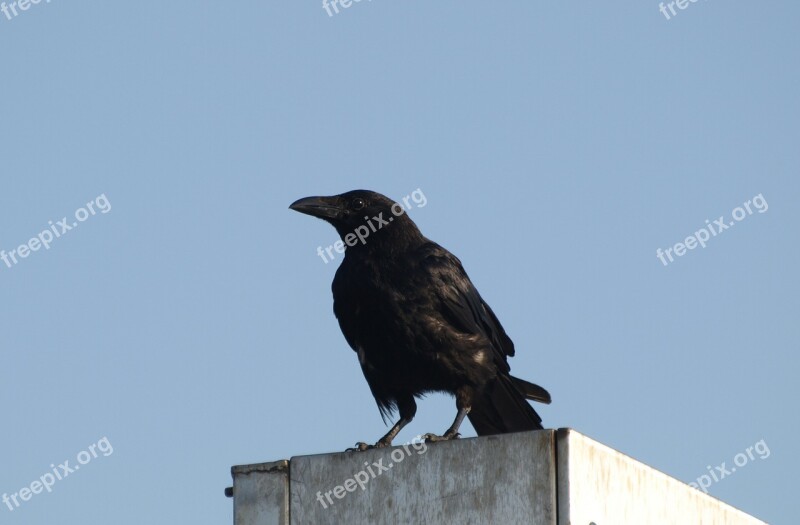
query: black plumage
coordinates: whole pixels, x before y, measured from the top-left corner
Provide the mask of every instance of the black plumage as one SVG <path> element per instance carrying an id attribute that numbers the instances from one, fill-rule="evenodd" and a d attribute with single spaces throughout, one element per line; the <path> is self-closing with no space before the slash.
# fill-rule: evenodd
<path id="1" fill-rule="evenodd" d="M 467 416 L 479 435 L 541 429 L 541 418 L 525 399 L 550 403 L 550 394 L 541 387 L 511 376 L 507 358 L 515 354 L 514 345 L 494 313 L 471 282 L 457 257 L 424 236 L 399 204 L 376 192 L 357 190 L 331 197 L 310 197 L 293 202 L 291 209 L 323 219 L 332 224 L 348 247 L 333 282 L 334 311 L 346 340 L 356 353 L 365 377 L 384 419 L 397 410 L 401 419 L 374 446 L 387 446 L 416 413 L 416 398 L 428 392 L 447 392 L 455 395 L 458 414 L 451 427 L 442 435 L 426 434 L 429 441 L 456 438 L 463 418 Z"/>

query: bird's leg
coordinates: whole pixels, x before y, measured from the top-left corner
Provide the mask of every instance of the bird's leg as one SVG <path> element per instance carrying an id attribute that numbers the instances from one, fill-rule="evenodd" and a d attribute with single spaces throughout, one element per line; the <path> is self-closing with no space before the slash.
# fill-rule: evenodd
<path id="1" fill-rule="evenodd" d="M 456 403 L 458 411 L 455 419 L 452 424 L 442 436 L 430 433 L 421 437 L 427 442 L 447 441 L 448 440 L 457 439 L 460 435 L 458 431 L 465 417 L 471 411 L 471 401 L 472 393 L 471 389 L 463 388 L 456 392 Z"/>
<path id="2" fill-rule="evenodd" d="M 355 450 L 362 451 L 374 448 L 382 448 L 391 446 L 393 440 L 403 427 L 407 425 L 412 419 L 410 418 L 402 418 L 373 446 L 363 442 L 357 442 L 354 449 L 346 449 L 349 451 Z"/>
<path id="3" fill-rule="evenodd" d="M 444 434 L 441 436 L 431 433 L 426 434 L 421 437 L 428 443 L 432 442 L 443 441 L 457 439 L 460 435 L 458 430 L 464 418 L 468 413 L 470 409 L 468 408 L 459 408 L 455 419 L 453 423 Z"/>
<path id="4" fill-rule="evenodd" d="M 417 407 L 413 397 L 411 397 L 402 401 L 398 401 L 398 406 L 400 418 L 396 424 L 373 446 L 363 442 L 357 442 L 354 448 L 349 448 L 345 451 L 362 451 L 375 448 L 382 448 L 391 446 L 393 440 L 396 436 L 406 425 L 412 421 L 415 415 Z"/>

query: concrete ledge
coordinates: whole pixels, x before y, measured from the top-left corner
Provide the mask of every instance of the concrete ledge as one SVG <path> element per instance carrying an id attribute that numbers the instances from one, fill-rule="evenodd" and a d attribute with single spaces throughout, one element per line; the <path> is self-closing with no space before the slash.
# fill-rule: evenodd
<path id="1" fill-rule="evenodd" d="M 474 438 L 434 444 L 415 443 L 379 450 L 294 457 L 288 461 L 233 467 L 234 525 L 303 524 L 489 523 L 543 525 L 644 525 L 648 524 L 763 525 L 761 521 L 571 429 L 559 429 Z"/>

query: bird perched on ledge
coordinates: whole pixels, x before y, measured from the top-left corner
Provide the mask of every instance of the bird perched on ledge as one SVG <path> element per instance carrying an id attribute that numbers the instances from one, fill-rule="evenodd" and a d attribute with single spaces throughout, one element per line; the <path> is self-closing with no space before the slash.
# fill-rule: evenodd
<path id="1" fill-rule="evenodd" d="M 414 418 L 417 408 L 415 399 L 429 392 L 446 392 L 455 395 L 457 414 L 452 424 L 442 435 L 425 434 L 427 442 L 455 439 L 464 417 L 468 417 L 479 436 L 540 429 L 542 420 L 526 399 L 550 404 L 551 396 L 542 387 L 511 376 L 507 358 L 515 354 L 514 344 L 468 277 L 457 257 L 423 235 L 399 203 L 373 191 L 357 190 L 334 196 L 304 198 L 292 203 L 290 209 L 322 219 L 333 225 L 348 248 L 333 281 L 334 312 L 347 342 L 357 354 L 362 370 L 384 420 L 398 410 L 400 420 L 374 445 L 357 443 L 358 450 L 390 446 L 398 432 Z"/>

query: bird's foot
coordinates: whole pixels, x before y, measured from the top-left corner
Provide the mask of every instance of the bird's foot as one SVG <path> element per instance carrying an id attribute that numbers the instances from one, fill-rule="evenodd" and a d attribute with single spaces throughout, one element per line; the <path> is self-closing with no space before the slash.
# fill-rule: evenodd
<path id="1" fill-rule="evenodd" d="M 457 439 L 460 437 L 460 434 L 456 432 L 457 433 L 447 433 L 441 436 L 432 433 L 428 433 L 422 436 L 422 439 L 427 443 L 432 443 Z"/>
<path id="2" fill-rule="evenodd" d="M 363 451 L 374 449 L 384 448 L 392 445 L 390 442 L 386 442 L 382 440 L 380 440 L 373 445 L 368 444 L 363 442 L 357 442 L 354 447 L 346 449 L 346 452 Z"/>

